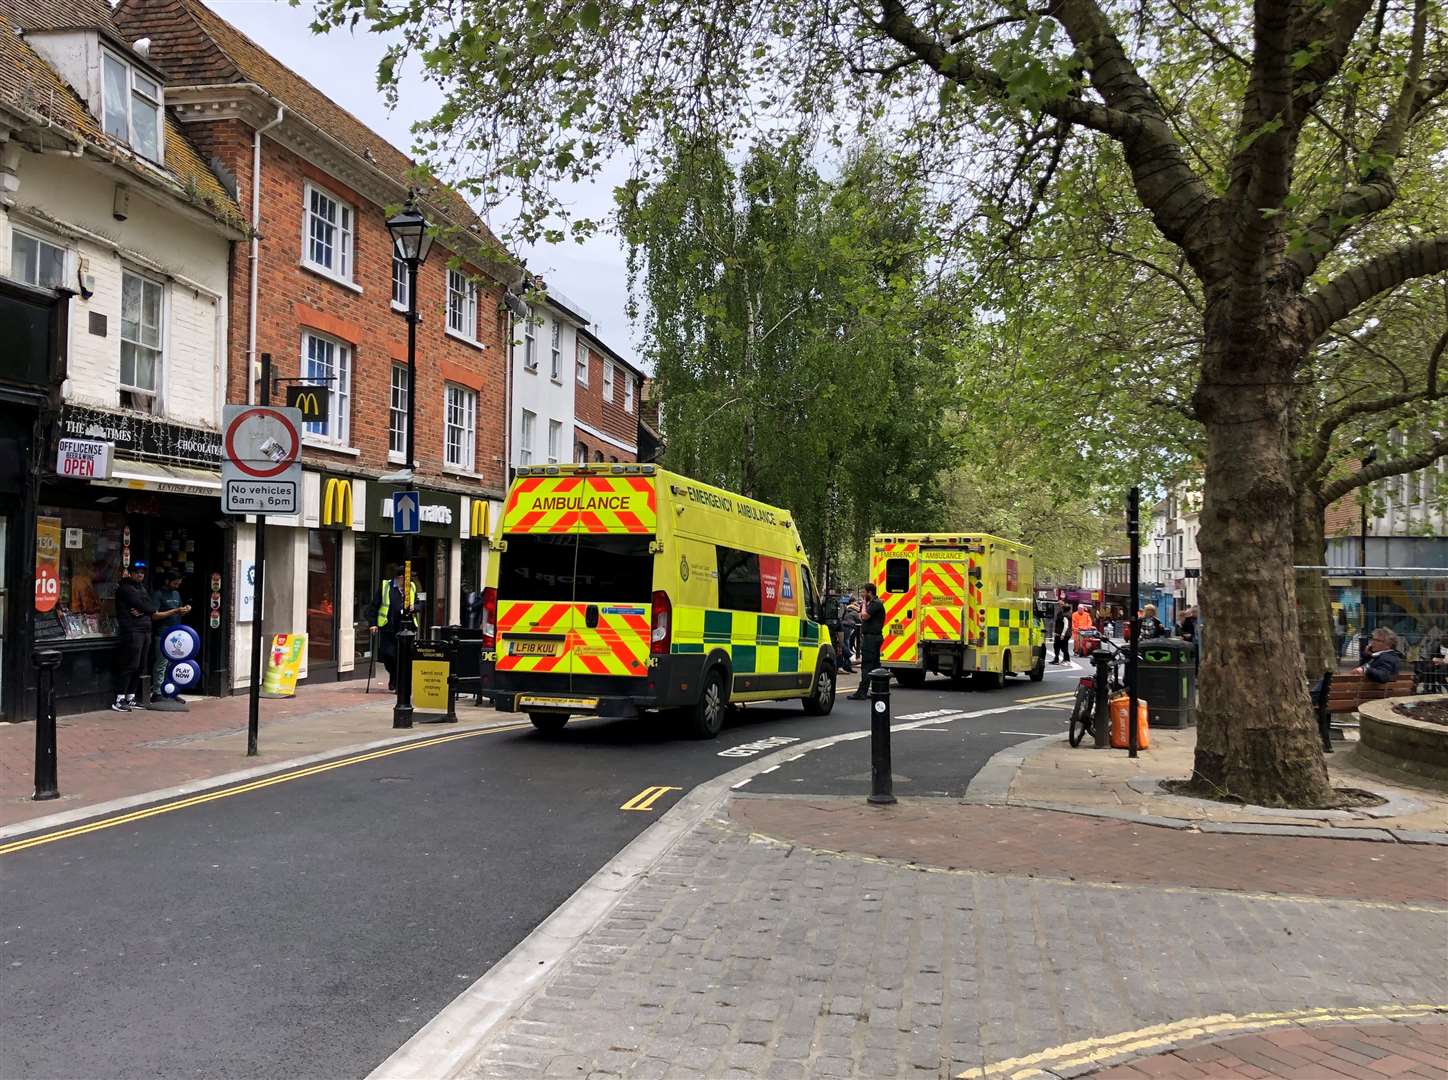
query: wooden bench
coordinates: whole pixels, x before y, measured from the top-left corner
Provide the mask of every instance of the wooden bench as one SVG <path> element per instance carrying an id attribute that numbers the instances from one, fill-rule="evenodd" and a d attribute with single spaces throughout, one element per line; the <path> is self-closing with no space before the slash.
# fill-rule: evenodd
<path id="1" fill-rule="evenodd" d="M 1318 724 L 1325 752 L 1332 752 L 1330 717 L 1335 714 L 1354 713 L 1364 701 L 1411 695 L 1414 691 L 1414 673 L 1410 670 L 1401 670 L 1390 683 L 1377 683 L 1360 674 L 1324 672 L 1321 696 L 1317 706 Z"/>

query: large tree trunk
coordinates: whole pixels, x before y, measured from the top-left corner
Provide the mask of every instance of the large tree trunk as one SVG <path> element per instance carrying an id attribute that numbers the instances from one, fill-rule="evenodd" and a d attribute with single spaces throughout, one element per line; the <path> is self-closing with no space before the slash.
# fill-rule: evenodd
<path id="1" fill-rule="evenodd" d="M 1287 416 L 1293 363 L 1304 353 L 1291 328 L 1271 319 L 1248 333 L 1225 317 L 1209 318 L 1202 378 L 1195 399 L 1205 429 L 1207 450 L 1200 545 L 1202 556 L 1202 655 L 1195 778 L 1218 792 L 1261 805 L 1320 806 L 1330 801 L 1331 792 L 1309 702 L 1299 644 L 1293 563 L 1294 493 Z"/>
<path id="2" fill-rule="evenodd" d="M 1318 569 L 1297 572 L 1296 581 L 1300 644 L 1309 683 L 1313 683 L 1324 671 L 1337 671 L 1337 651 L 1334 639 L 1330 599 L 1325 574 Z M 1296 501 L 1294 523 L 1294 561 L 1297 566 L 1317 566 L 1322 564 L 1325 553 L 1324 511 L 1319 499 L 1311 492 L 1301 492 Z"/>

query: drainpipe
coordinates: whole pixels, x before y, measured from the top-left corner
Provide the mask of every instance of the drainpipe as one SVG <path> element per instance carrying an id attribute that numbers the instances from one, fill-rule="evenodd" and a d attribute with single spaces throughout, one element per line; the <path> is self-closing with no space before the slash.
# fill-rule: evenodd
<path id="1" fill-rule="evenodd" d="M 247 355 L 247 404 L 255 404 L 255 391 L 258 279 L 261 159 L 261 134 L 282 123 L 286 108 L 278 103 L 276 117 L 259 128 L 254 129 L 252 175 L 251 235 L 249 249 L 249 299 Z"/>

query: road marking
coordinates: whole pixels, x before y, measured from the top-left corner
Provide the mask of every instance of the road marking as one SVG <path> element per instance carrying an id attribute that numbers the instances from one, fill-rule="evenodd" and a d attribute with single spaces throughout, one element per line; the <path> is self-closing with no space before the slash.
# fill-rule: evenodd
<path id="1" fill-rule="evenodd" d="M 1032 1080 L 1056 1076 L 1061 1070 L 1073 1070 L 1127 1055 L 1142 1056 L 1197 1039 L 1235 1034 L 1244 1031 L 1301 1024 L 1355 1023 L 1367 1020 L 1404 1020 L 1448 1011 L 1448 1004 L 1421 1003 L 1329 1009 L 1324 1008 L 1242 1014 L 1224 1013 L 1161 1024 L 1121 1033 L 1064 1044 L 1026 1056 L 1003 1060 L 956 1074 L 956 1080 L 984 1080 L 995 1077 L 1008 1077 L 1012 1080 Z"/>
<path id="2" fill-rule="evenodd" d="M 1017 699 L 1016 704 L 1026 704 L 1058 700 L 1075 696 L 1073 691 L 1068 692 L 1060 692 Z"/>
<path id="3" fill-rule="evenodd" d="M 773 749 L 801 741 L 798 737 L 774 736 L 730 747 L 718 752 L 717 756 L 726 757 L 750 757 L 769 749 Z"/>
<path id="4" fill-rule="evenodd" d="M 1048 735 L 1059 734 L 1059 731 L 1046 732 L 1032 731 L 1011 731 L 1001 730 L 999 734 L 1030 736 L 1044 736 Z"/>
<path id="5" fill-rule="evenodd" d="M 655 802 L 667 792 L 683 790 L 679 787 L 663 786 L 652 786 L 645 789 L 618 808 L 624 811 L 652 811 Z"/>
<path id="6" fill-rule="evenodd" d="M 483 735 L 527 729 L 532 724 L 519 724 L 457 733 L 404 744 L 275 775 L 237 786 L 213 791 L 66 829 L 0 845 L 0 856 L 65 839 L 126 824 L 170 812 L 308 777 L 343 767 L 367 762 L 409 751 Z"/>

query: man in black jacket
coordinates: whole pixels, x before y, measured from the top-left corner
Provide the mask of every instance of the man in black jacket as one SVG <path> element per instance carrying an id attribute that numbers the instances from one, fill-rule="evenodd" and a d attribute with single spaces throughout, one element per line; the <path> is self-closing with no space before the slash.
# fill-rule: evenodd
<path id="1" fill-rule="evenodd" d="M 885 609 L 878 597 L 876 586 L 867 583 L 864 587 L 864 615 L 861 626 L 861 640 L 862 652 L 859 687 L 849 698 L 856 700 L 862 700 L 868 697 L 868 680 L 870 673 L 880 666 L 880 654 L 883 641 L 883 632 L 885 617 Z"/>
<path id="2" fill-rule="evenodd" d="M 1070 660 L 1071 620 L 1070 605 L 1063 601 L 1056 608 L 1053 625 L 1053 645 L 1054 655 L 1053 664 L 1065 663 Z"/>
<path id="3" fill-rule="evenodd" d="M 127 712 L 138 707 L 141 683 L 153 630 L 153 617 L 157 612 L 156 604 L 145 587 L 146 562 L 138 561 L 133 563 L 117 587 L 114 600 L 119 640 L 117 658 L 118 681 L 116 697 L 111 707 L 114 711 Z"/>

